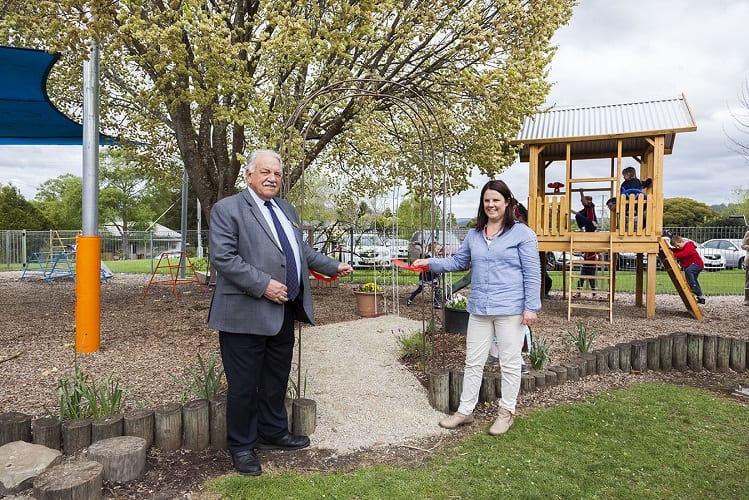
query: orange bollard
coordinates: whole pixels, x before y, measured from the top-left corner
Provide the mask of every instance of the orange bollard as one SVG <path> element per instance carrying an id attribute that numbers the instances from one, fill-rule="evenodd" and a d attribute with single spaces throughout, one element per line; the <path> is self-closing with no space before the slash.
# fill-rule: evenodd
<path id="1" fill-rule="evenodd" d="M 75 309 L 76 329 L 75 348 L 77 353 L 91 353 L 99 350 L 100 342 L 100 298 L 101 292 L 100 285 L 101 275 L 100 236 L 84 236 L 78 235 L 76 242 L 76 304 Z"/>

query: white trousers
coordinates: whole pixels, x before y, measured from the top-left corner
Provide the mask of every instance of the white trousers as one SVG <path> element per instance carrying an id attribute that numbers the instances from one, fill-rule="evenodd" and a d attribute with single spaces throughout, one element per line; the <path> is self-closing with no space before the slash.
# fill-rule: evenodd
<path id="1" fill-rule="evenodd" d="M 458 412 L 465 415 L 471 415 L 477 403 L 485 365 L 495 334 L 497 339 L 499 359 L 501 370 L 501 397 L 499 405 L 514 414 L 517 398 L 520 388 L 522 358 L 521 354 L 524 338 L 524 329 L 521 323 L 522 315 L 497 316 L 499 315 L 487 316 L 471 314 L 468 321 L 466 345 L 466 357 L 464 371 L 463 387 Z"/>

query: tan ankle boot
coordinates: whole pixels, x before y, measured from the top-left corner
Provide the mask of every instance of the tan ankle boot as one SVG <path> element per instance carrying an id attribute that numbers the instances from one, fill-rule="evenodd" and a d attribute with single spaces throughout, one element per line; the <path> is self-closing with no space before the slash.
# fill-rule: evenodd
<path id="1" fill-rule="evenodd" d="M 448 429 L 454 429 L 462 425 L 466 425 L 470 424 L 474 422 L 474 417 L 471 415 L 464 415 L 460 412 L 456 412 L 449 416 L 445 417 L 439 421 L 439 426 Z"/>
<path id="2" fill-rule="evenodd" d="M 497 418 L 490 428 L 488 433 L 495 436 L 500 435 L 505 433 L 512 427 L 514 422 L 513 415 L 510 411 L 504 408 L 500 408 L 499 413 Z"/>

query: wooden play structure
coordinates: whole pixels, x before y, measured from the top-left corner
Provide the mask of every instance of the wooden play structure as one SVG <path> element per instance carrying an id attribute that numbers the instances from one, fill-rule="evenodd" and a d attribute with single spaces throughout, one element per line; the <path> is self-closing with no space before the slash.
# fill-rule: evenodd
<path id="1" fill-rule="evenodd" d="M 658 255 L 691 315 L 701 320 L 703 315 L 666 243 L 662 240 L 664 156 L 673 152 L 676 133 L 695 131 L 697 126 L 685 96 L 677 98 L 578 108 L 556 108 L 526 119 L 513 144 L 521 144 L 520 161 L 529 163 L 528 225 L 537 233 L 540 252 L 561 251 L 570 256 L 596 253 L 602 257 L 599 261 L 570 259 L 565 265 L 564 278 L 571 293 L 566 294 L 568 303 L 568 320 L 576 310 L 606 310 L 611 321 L 615 286 L 617 253 L 636 253 L 635 301 L 642 307 L 644 289 L 646 318 L 655 319 L 656 265 Z M 616 210 L 611 212 L 609 231 L 600 226 L 595 232 L 585 232 L 577 228 L 572 211 L 581 209 L 581 189 L 587 195 L 599 195 L 602 200 L 617 197 Z M 641 180 L 652 179 L 652 185 L 639 193 L 621 193 L 622 171 L 626 166 L 635 166 Z M 586 265 L 597 267 L 596 290 L 576 290 L 575 281 L 591 277 L 580 273 L 580 268 Z M 600 221 L 607 220 L 602 211 L 609 212 L 604 202 L 595 206 Z M 553 178 L 546 173 L 555 168 L 559 173 Z M 554 166 L 555 162 L 563 162 L 564 171 Z"/>

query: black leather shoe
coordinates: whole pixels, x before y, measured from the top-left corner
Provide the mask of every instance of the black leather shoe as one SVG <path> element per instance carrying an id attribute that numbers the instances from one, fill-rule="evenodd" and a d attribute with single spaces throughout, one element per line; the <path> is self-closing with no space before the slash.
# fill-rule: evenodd
<path id="1" fill-rule="evenodd" d="M 232 456 L 235 469 L 242 475 L 257 476 L 261 475 L 262 470 L 260 465 L 253 450 L 246 450 L 233 454 Z"/>
<path id="2" fill-rule="evenodd" d="M 293 450 L 305 448 L 310 445 L 310 439 L 306 436 L 299 436 L 288 433 L 280 438 L 271 441 L 259 440 L 256 444 L 257 449 L 267 450 L 280 449 Z"/>

